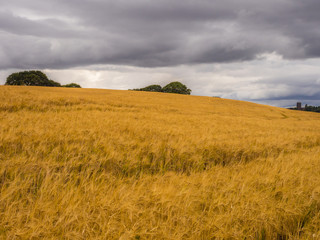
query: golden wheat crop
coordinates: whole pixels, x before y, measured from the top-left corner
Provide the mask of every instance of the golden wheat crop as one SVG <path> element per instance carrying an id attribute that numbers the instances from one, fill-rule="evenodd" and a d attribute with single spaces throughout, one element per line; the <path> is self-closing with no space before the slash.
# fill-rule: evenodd
<path id="1" fill-rule="evenodd" d="M 127 91 L 33 87 L 18 87 L 0 86 L 0 238 L 5 239 L 247 239 L 320 239 L 320 114 L 289 110 L 250 103 L 216 98 Z"/>

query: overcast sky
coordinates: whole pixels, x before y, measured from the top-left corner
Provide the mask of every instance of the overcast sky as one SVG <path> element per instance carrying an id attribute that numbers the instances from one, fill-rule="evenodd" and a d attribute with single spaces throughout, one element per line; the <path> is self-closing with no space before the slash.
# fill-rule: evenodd
<path id="1" fill-rule="evenodd" d="M 142 87 L 152 84 L 164 85 L 172 81 L 181 81 L 191 88 L 194 95 L 215 96 L 250 101 L 278 106 L 293 106 L 297 101 L 320 106 L 320 0 L 160 0 L 45 0 L 0 0 L 0 84 L 4 84 L 7 76 L 12 72 L 35 69 L 43 70 L 51 79 L 63 83 L 76 82 L 87 88 L 125 89 Z"/>

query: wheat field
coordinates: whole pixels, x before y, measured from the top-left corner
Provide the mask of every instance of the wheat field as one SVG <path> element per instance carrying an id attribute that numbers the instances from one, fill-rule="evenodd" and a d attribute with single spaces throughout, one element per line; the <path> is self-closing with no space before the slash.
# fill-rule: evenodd
<path id="1" fill-rule="evenodd" d="M 251 103 L 217 98 L 157 93 L 111 90 L 0 86 L 0 239 L 206 239 L 320 239 L 320 114 L 290 110 Z"/>

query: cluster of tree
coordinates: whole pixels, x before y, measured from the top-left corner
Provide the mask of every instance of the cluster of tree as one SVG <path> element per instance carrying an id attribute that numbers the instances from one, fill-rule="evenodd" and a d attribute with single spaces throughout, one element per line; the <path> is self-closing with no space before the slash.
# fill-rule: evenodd
<path id="1" fill-rule="evenodd" d="M 179 82 L 172 82 L 162 88 L 160 85 L 151 85 L 143 88 L 137 89 L 132 89 L 135 91 L 147 91 L 156 92 L 173 93 L 190 95 L 191 91 L 190 89 L 189 89 L 183 84 Z"/>
<path id="2" fill-rule="evenodd" d="M 320 112 L 320 106 L 305 106 L 304 110 L 307 111 L 316 112 Z"/>
<path id="3" fill-rule="evenodd" d="M 306 104 L 305 107 L 297 109 L 299 108 L 297 107 L 289 108 L 287 109 L 294 110 L 306 111 L 315 112 L 319 112 L 320 114 L 320 106 L 310 106 Z"/>
<path id="4" fill-rule="evenodd" d="M 12 73 L 9 77 L 8 75 L 5 85 L 13 85 L 34 86 L 39 86 L 60 87 L 64 87 L 81 88 L 80 84 L 72 83 L 66 85 L 62 85 L 59 83 L 49 79 L 48 78 L 43 72 L 39 71 L 25 71 L 23 72 Z"/>

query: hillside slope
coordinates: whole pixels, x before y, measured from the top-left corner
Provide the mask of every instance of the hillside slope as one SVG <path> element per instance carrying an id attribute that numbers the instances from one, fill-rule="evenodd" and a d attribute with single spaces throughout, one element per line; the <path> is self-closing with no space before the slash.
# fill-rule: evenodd
<path id="1" fill-rule="evenodd" d="M 71 89 L 36 87 L 18 87 L 0 86 L 0 237 L 11 239 L 17 238 L 88 239 L 202 239 L 242 239 L 246 237 L 250 239 L 301 239 L 320 238 L 320 114 L 295 111 L 245 102 L 215 98 L 144 92 L 86 89 Z"/>

